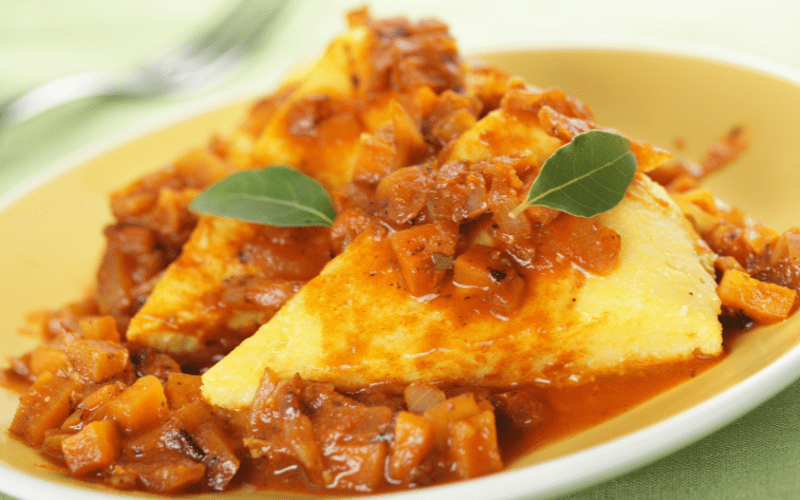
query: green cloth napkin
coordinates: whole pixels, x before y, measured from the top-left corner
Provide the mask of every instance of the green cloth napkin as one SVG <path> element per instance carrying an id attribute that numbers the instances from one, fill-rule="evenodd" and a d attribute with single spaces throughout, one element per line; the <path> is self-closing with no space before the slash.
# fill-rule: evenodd
<path id="1" fill-rule="evenodd" d="M 209 20 L 221 14 L 230 3 L 224 0 L 139 0 L 131 3 L 118 0 L 0 0 L 0 100 L 48 78 L 79 70 L 125 68 L 158 48 L 183 39 Z M 317 51 L 343 25 L 342 13 L 362 2 L 309 0 L 293 3 L 247 67 L 222 87 L 196 96 L 164 97 L 147 100 L 105 99 L 74 103 L 49 112 L 0 135 L 0 201 L 18 195 L 40 176 L 52 171 L 54 165 L 87 145 L 107 140 L 125 130 L 137 128 L 205 102 L 261 85 L 266 90 L 296 61 Z M 762 498 L 800 498 L 800 383 L 795 383 L 765 404 L 725 428 L 676 453 L 617 478 L 561 498 L 571 500 L 616 499 L 669 500 L 677 499 L 718 500 Z M 375 0 L 374 8 L 385 13 L 420 15 L 430 13 L 461 26 L 471 26 L 467 17 L 480 15 L 458 7 L 454 0 L 442 5 L 420 1 L 395 2 Z M 763 29 L 764 44 L 781 43 L 785 27 L 798 20 L 799 9 L 792 3 L 778 3 L 782 6 L 771 30 Z M 738 19 L 725 1 L 706 2 L 716 22 L 752 26 L 756 10 L 743 11 Z M 548 15 L 548 9 L 538 12 L 536 5 L 493 1 L 494 19 L 516 12 L 525 20 Z M 646 14 L 624 1 L 608 0 L 596 16 L 607 21 Z M 688 33 L 706 18 L 699 17 L 660 25 L 664 33 Z M 455 34 L 461 38 L 480 33 L 496 30 L 499 36 L 524 27 L 519 21 L 508 29 L 488 22 L 479 31 L 465 28 Z M 575 19 L 591 30 L 603 25 L 576 7 Z M 745 31 L 740 40 L 731 40 L 730 46 L 747 42 L 750 31 Z M 759 4 L 757 11 L 778 12 Z M 14 500 L 1 492 L 0 500 Z M 584 10 L 595 12 L 593 3 Z M 485 4 L 474 1 L 476 10 Z M 620 22 L 619 26 L 638 26 Z"/>

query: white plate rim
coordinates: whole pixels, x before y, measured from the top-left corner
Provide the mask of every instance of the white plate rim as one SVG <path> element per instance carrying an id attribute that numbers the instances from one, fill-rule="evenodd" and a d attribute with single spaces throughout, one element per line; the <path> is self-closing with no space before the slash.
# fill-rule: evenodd
<path id="1" fill-rule="evenodd" d="M 800 378 L 800 344 L 761 370 L 730 388 L 684 411 L 642 429 L 596 446 L 520 469 L 506 471 L 467 481 L 402 492 L 375 495 L 367 498 L 414 500 L 433 500 L 444 496 L 463 499 L 532 500 L 550 498 L 581 490 L 642 467 L 693 443 L 731 423 L 770 399 Z M 631 51 L 691 57 L 757 71 L 786 80 L 800 86 L 800 70 L 763 57 L 712 45 L 656 38 L 623 36 L 549 36 L 471 49 L 464 55 L 543 50 Z M 38 171 L 14 186 L 0 186 L 0 211 L 44 184 L 96 157 L 143 136 L 230 104 L 264 94 L 264 89 L 274 88 L 280 78 L 253 83 L 233 90 L 218 92 L 153 115 L 133 125 L 78 149 L 52 165 Z M 122 492 L 100 492 L 61 484 L 28 475 L 0 463 L 0 491 L 19 500 L 40 500 L 54 498 L 90 500 L 112 500 L 127 496 Z"/>

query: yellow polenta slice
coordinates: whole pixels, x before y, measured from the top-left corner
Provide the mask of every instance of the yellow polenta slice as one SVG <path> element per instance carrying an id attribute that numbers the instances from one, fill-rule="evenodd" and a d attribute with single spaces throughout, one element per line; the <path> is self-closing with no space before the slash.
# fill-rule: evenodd
<path id="1" fill-rule="evenodd" d="M 685 359 L 697 352 L 714 356 L 721 352 L 721 327 L 717 318 L 720 306 L 714 280 L 701 264 L 684 217 L 660 187 L 640 173 L 621 203 L 598 219 L 621 236 L 622 245 L 616 268 L 606 276 L 590 276 L 575 267 L 554 280 L 545 276 L 528 283 L 522 306 L 506 321 L 487 315 L 472 315 L 466 324 L 460 310 L 443 297 L 426 302 L 414 299 L 399 285 L 401 280 L 388 242 L 364 233 L 312 280 L 263 327 L 203 375 L 203 394 L 212 403 L 232 409 L 250 405 L 263 372 L 268 368 L 285 378 L 298 373 L 304 378 L 334 383 L 341 388 L 354 388 L 381 381 L 450 381 L 467 384 L 496 385 L 530 383 L 543 379 L 556 381 L 573 380 L 607 372 L 622 373 L 626 368 Z"/>
<path id="2" fill-rule="evenodd" d="M 301 284 L 315 275 L 329 259 L 328 239 L 323 228 L 278 228 L 219 217 L 203 216 L 180 255 L 167 269 L 144 304 L 130 322 L 127 333 L 127 339 L 174 354 L 186 354 L 200 351 L 209 343 L 225 338 L 236 342 L 252 333 L 272 316 L 284 302 L 300 288 Z M 226 295 L 238 291 L 256 295 L 232 304 L 226 300 Z M 296 247 L 303 247 L 303 251 L 297 252 Z"/>
<path id="3" fill-rule="evenodd" d="M 374 131 L 392 121 L 391 100 L 396 94 L 390 90 L 378 91 L 367 89 L 373 70 L 369 55 L 375 41 L 375 33 L 367 27 L 360 26 L 352 28 L 336 37 L 321 56 L 308 66 L 290 75 L 278 90 L 255 106 L 251 118 L 242 129 L 234 133 L 229 141 L 231 147 L 230 158 L 240 168 L 250 168 L 275 164 L 284 164 L 294 167 L 315 178 L 327 188 L 332 189 L 347 183 L 352 177 L 361 134 Z M 252 123 L 260 121 L 260 114 L 268 115 L 253 136 Z M 366 94 L 371 102 L 366 105 Z"/>
<path id="4" fill-rule="evenodd" d="M 382 100 L 373 95 L 371 107 L 356 105 L 371 68 L 368 59 L 369 49 L 374 40 L 374 32 L 364 27 L 355 27 L 337 37 L 321 57 L 307 68 L 288 78 L 281 89 L 253 109 L 252 120 L 265 110 L 259 108 L 274 106 L 255 141 L 246 127 L 235 131 L 229 140 L 232 150 L 230 157 L 237 168 L 284 164 L 297 168 L 314 177 L 329 189 L 350 182 L 362 133 L 408 117 L 388 96 Z M 248 325 L 257 321 L 256 327 L 269 319 L 274 311 L 269 307 L 244 311 L 232 311 L 215 306 L 226 280 L 263 273 L 260 269 L 239 261 L 238 253 L 242 246 L 257 240 L 260 230 L 256 224 L 208 216 L 201 219 L 178 259 L 170 265 L 143 306 L 132 319 L 127 334 L 127 339 L 175 354 L 196 352 L 207 342 L 239 330 L 242 337 L 254 331 Z M 319 113 L 326 118 L 320 122 Z"/>

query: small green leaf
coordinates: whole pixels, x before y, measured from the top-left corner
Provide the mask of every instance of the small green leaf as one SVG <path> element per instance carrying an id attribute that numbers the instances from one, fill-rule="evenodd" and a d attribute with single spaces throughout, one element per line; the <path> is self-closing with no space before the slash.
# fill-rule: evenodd
<path id="1" fill-rule="evenodd" d="M 329 196 L 323 188 L 313 179 L 292 168 L 280 165 L 276 165 L 262 169 L 237 172 L 212 185 L 190 204 L 190 210 L 262 224 L 288 227 L 311 226 L 330 226 L 335 218 L 335 211 Z"/>
<path id="2" fill-rule="evenodd" d="M 527 200 L 510 212 L 513 218 L 532 205 L 542 205 L 582 217 L 590 217 L 612 209 L 622 200 L 628 187 L 632 181 L 637 167 L 636 156 L 630 151 L 630 141 L 621 135 L 601 130 L 593 130 L 575 136 L 570 143 L 564 145 L 545 161 L 539 174 L 529 192 Z"/>

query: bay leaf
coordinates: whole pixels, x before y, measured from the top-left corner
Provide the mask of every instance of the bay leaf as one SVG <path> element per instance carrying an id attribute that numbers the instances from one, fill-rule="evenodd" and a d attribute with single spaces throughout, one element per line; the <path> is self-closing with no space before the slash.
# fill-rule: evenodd
<path id="1" fill-rule="evenodd" d="M 531 205 L 542 205 L 582 217 L 591 217 L 609 210 L 616 206 L 622 199 L 635 174 L 637 166 L 636 156 L 630 151 L 630 140 L 618 134 L 600 130 L 593 130 L 574 136 L 572 141 L 564 145 L 545 161 L 538 176 L 529 191 L 527 199 L 510 213 L 515 217 Z"/>
<path id="2" fill-rule="evenodd" d="M 295 169 L 280 164 L 261 169 L 237 172 L 212 185 L 192 202 L 189 208 L 194 211 L 268 225 L 288 227 L 315 226 L 330 226 L 335 218 L 335 211 L 329 195 L 318 182 Z"/>

